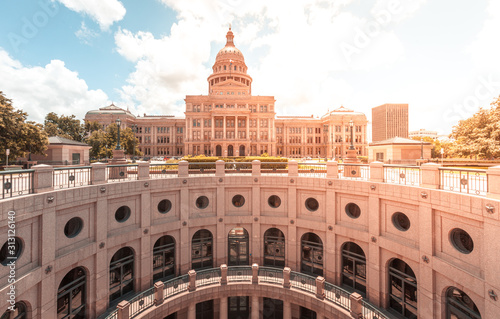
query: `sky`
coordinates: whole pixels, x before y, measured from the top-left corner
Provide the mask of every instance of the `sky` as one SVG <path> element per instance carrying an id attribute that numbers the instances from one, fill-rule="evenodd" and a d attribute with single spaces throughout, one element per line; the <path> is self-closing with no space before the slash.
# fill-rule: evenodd
<path id="1" fill-rule="evenodd" d="M 500 95 L 500 0 L 453 1 L 449 0 L 272 0 L 142 0 L 2 0 L 0 8 L 0 90 L 13 101 L 14 106 L 28 112 L 30 120 L 41 122 L 49 111 L 84 119 L 85 113 L 113 103 L 136 114 L 166 114 L 183 116 L 185 95 L 209 94 L 207 80 L 217 53 L 225 44 L 225 35 L 231 23 L 236 47 L 243 51 L 249 74 L 253 79 L 253 95 L 274 95 L 277 115 L 322 115 L 341 106 L 365 113 L 371 122 L 371 108 L 386 103 L 409 103 L 409 130 L 426 129 L 449 135 L 458 121 L 471 116 L 481 107 L 488 108 L 493 100 Z"/>

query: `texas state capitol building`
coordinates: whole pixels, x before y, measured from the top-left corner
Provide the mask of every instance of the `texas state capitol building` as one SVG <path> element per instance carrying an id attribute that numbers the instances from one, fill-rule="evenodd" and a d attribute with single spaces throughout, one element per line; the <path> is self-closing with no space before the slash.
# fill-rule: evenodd
<path id="1" fill-rule="evenodd" d="M 232 30 L 228 30 L 226 46 L 219 51 L 212 69 L 213 73 L 208 77 L 208 95 L 186 95 L 185 119 L 171 116 L 151 115 L 135 116 L 128 111 L 113 105 L 87 112 L 85 121 L 97 121 L 105 127 L 119 118 L 123 127 L 137 126 L 137 136 L 140 143 L 139 147 L 145 156 L 170 156 L 195 155 L 236 156 L 259 155 L 266 153 L 272 156 L 301 157 L 344 157 L 350 145 L 350 120 L 353 122 L 354 139 L 353 143 L 359 155 L 367 155 L 367 120 L 365 114 L 342 107 L 327 113 L 320 118 L 311 116 L 276 116 L 274 96 L 252 96 L 252 79 L 248 73 L 242 52 L 234 46 Z"/>

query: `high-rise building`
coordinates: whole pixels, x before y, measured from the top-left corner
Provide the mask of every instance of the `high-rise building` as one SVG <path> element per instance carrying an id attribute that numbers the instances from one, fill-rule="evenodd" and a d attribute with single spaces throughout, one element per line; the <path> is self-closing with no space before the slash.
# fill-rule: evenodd
<path id="1" fill-rule="evenodd" d="M 372 141 L 374 142 L 381 141 L 395 137 L 399 137 L 408 138 L 408 104 L 384 104 L 379 106 L 372 108 Z"/>

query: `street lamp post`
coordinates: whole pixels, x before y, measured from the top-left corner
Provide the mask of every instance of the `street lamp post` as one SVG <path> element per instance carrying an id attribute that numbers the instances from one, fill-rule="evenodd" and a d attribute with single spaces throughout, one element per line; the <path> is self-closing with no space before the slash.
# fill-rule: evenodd
<path id="1" fill-rule="evenodd" d="M 353 143 L 353 127 L 354 125 L 353 120 L 350 120 L 349 125 L 350 125 L 351 135 L 351 143 L 349 149 L 350 150 L 355 150 Z"/>
<path id="2" fill-rule="evenodd" d="M 421 144 L 421 159 L 423 159 L 423 138 L 422 137 L 420 138 Z"/>
<path id="3" fill-rule="evenodd" d="M 117 125 L 117 144 L 115 149 L 117 150 L 121 150 L 120 139 L 120 131 L 121 121 L 120 119 L 116 119 L 116 121 L 115 121 Z"/>

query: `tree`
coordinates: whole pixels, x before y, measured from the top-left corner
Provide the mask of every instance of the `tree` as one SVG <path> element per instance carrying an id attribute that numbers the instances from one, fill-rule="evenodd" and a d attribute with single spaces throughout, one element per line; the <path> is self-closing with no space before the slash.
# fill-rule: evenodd
<path id="1" fill-rule="evenodd" d="M 90 151 L 90 156 L 96 158 L 112 158 L 112 150 L 116 149 L 117 141 L 117 125 L 113 123 L 107 127 L 106 132 L 100 129 L 92 132 L 90 136 L 85 141 L 92 147 Z M 134 155 L 134 144 L 135 146 L 135 156 L 142 156 L 142 152 L 139 151 L 138 146 L 139 144 L 137 139 L 131 128 L 120 129 L 120 145 L 127 155 Z"/>
<path id="2" fill-rule="evenodd" d="M 450 154 L 451 156 L 451 149 L 448 142 L 445 142 L 426 136 L 422 138 L 423 142 L 426 142 L 431 143 L 432 147 L 431 152 L 431 158 L 441 158 L 441 149 L 444 149 L 444 152 L 443 157 L 449 157 Z M 413 137 L 412 139 L 420 141 L 422 139 L 419 137 Z"/>
<path id="3" fill-rule="evenodd" d="M 10 99 L 6 98 L 2 91 L 0 91 L 0 158 L 4 159 L 6 155 L 6 149 L 10 150 L 9 158 L 23 157 L 29 152 L 36 154 L 44 154 L 48 144 L 48 139 L 47 135 L 43 130 L 41 125 L 30 121 L 25 121 L 28 115 L 21 110 L 17 110 L 14 108 Z"/>
<path id="4" fill-rule="evenodd" d="M 82 141 L 84 137 L 85 130 L 84 125 L 81 124 L 80 120 L 76 119 L 75 115 L 66 116 L 64 115 L 58 116 L 55 112 L 51 112 L 46 115 L 44 123 L 44 129 L 49 136 L 58 136 L 68 138 L 77 141 Z"/>
<path id="5" fill-rule="evenodd" d="M 486 159 L 500 157 L 500 96 L 495 101 L 491 103 L 491 109 L 480 108 L 473 116 L 467 119 L 459 121 L 457 125 L 453 127 L 452 134 L 449 136 L 455 141 L 452 145 L 452 155 L 459 157 L 476 157 Z"/>

